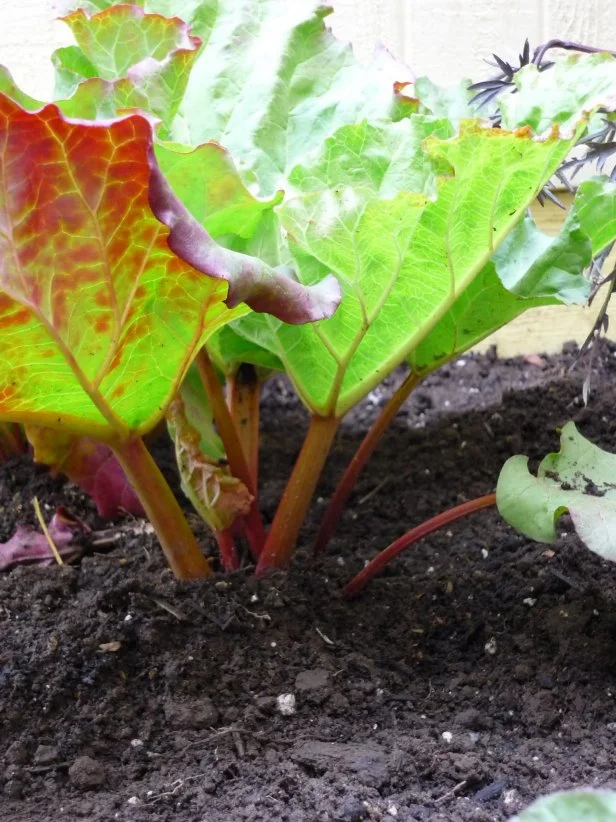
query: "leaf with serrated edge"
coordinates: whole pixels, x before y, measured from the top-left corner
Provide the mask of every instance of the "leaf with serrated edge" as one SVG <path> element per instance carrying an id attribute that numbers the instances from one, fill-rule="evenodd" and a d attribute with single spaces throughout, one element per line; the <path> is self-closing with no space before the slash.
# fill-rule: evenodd
<path id="1" fill-rule="evenodd" d="M 212 0 L 170 2 L 166 0 L 145 0 L 143 10 L 121 11 L 125 6 L 113 6 L 93 16 L 78 12 L 66 18 L 81 46 L 85 57 L 97 67 L 101 79 L 120 83 L 113 89 L 92 85 L 88 93 L 73 103 L 87 106 L 87 96 L 103 101 L 107 109 L 128 99 L 148 98 L 142 103 L 132 103 L 157 114 L 165 122 L 165 137 L 192 146 L 216 139 L 241 162 L 241 175 L 251 183 L 256 180 L 267 197 L 285 184 L 286 175 L 305 155 L 341 126 L 369 118 L 401 119 L 416 108 L 416 102 L 405 94 L 405 86 L 413 79 L 410 70 L 381 48 L 368 67 L 355 60 L 351 46 L 336 39 L 324 24 L 332 9 L 317 0 L 290 3 L 285 0 L 260 0 L 256 3 L 234 0 L 219 3 Z M 174 108 L 154 104 L 158 95 L 150 92 L 133 63 L 143 59 L 159 39 L 165 45 L 147 57 L 161 61 L 159 54 L 172 47 L 171 38 L 160 35 L 156 16 L 168 15 L 166 32 L 177 14 L 204 43 L 198 54 L 193 51 L 186 88 L 178 88 L 173 97 Z M 164 83 L 154 85 L 159 96 L 164 90 Z M 74 106 L 72 116 L 81 116 Z M 165 59 L 172 60 L 177 48 Z"/>
<path id="2" fill-rule="evenodd" d="M 606 53 L 573 55 L 557 61 L 550 69 L 541 72 L 534 63 L 524 67 L 514 75 L 515 93 L 501 95 L 499 99 L 503 127 L 509 129 L 528 126 L 537 134 L 542 134 L 552 129 L 556 123 L 564 136 L 572 136 L 581 120 L 592 115 L 599 107 L 613 111 L 616 105 L 616 59 Z"/>
<path id="3" fill-rule="evenodd" d="M 91 78 L 84 88 L 79 87 L 68 105 L 73 116 L 86 116 L 80 110 L 100 112 L 105 107 L 113 115 L 124 108 L 141 108 L 159 117 L 163 124 L 163 130 L 169 126 L 178 111 L 201 43 L 200 39 L 189 32 L 189 26 L 177 17 L 166 18 L 158 14 L 147 14 L 139 6 L 117 5 L 88 17 L 82 8 L 62 18 L 71 29 L 79 46 L 57 52 L 54 59 L 58 73 L 58 90 L 62 95 L 72 90 L 70 81 L 81 73 L 84 78 Z"/>
<path id="4" fill-rule="evenodd" d="M 527 536 L 537 541 L 552 543 L 556 538 L 555 522 L 568 511 L 579 536 L 588 548 L 606 559 L 616 560 L 616 455 L 605 452 L 585 439 L 577 430 L 574 422 L 568 422 L 561 431 L 561 451 L 547 455 L 540 464 L 536 476 L 528 472 L 528 457 L 518 455 L 510 458 L 503 467 L 497 484 L 497 504 L 501 514 L 507 522 Z"/>
<path id="5" fill-rule="evenodd" d="M 128 436 L 129 431 L 144 433 L 159 420 L 197 350 L 214 330 L 247 309 L 229 312 L 223 303 L 229 288 L 245 300 L 281 307 L 281 317 L 302 309 L 287 301 L 286 278 L 255 259 L 219 248 L 202 228 L 193 251 L 209 276 L 204 275 L 170 251 L 171 236 L 154 214 L 164 217 L 177 206 L 153 158 L 151 125 L 138 114 L 103 124 L 66 121 L 54 104 L 30 114 L 0 93 L 0 357 L 1 367 L 0 418 L 57 428 L 65 427 L 106 441 Z M 303 292 L 304 321 L 310 318 L 315 301 L 320 313 L 323 305 Z"/>
<path id="6" fill-rule="evenodd" d="M 553 138 L 539 143 L 525 133 L 513 134 L 498 130 L 485 130 L 469 121 L 459 136 L 445 141 L 430 137 L 423 143 L 440 168 L 447 163 L 454 171 L 439 179 L 437 200 L 428 200 L 425 195 L 402 192 L 385 200 L 379 190 L 385 184 L 388 195 L 414 178 L 414 191 L 432 191 L 433 185 L 419 139 L 412 151 L 406 130 L 438 129 L 438 122 L 415 117 L 398 124 L 382 125 L 381 129 L 398 131 L 400 144 L 409 143 L 408 150 L 390 156 L 387 139 L 364 140 L 362 151 L 355 154 L 355 164 L 338 164 L 335 181 L 326 175 L 338 153 L 348 153 L 352 128 L 365 135 L 364 126 L 348 127 L 328 141 L 321 155 L 290 176 L 297 189 L 308 179 L 310 190 L 287 201 L 277 209 L 289 237 L 289 251 L 303 283 L 315 282 L 327 271 L 335 272 L 344 294 L 339 311 L 331 320 L 300 330 L 250 315 L 234 325 L 241 333 L 279 356 L 305 404 L 317 414 L 342 416 L 417 347 L 480 272 L 566 154 L 572 142 Z M 251 251 L 273 262 L 275 253 L 284 264 L 285 246 L 271 238 L 266 243 L 250 245 Z M 393 186 L 389 169 L 394 167 L 397 162 Z M 322 179 L 323 190 L 315 190 L 318 179 Z M 425 182 L 419 183 L 418 168 Z"/>

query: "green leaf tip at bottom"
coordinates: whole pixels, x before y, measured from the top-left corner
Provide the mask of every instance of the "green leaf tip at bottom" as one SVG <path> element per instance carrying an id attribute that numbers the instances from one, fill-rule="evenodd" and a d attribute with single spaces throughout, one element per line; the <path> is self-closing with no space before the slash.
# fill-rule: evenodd
<path id="1" fill-rule="evenodd" d="M 589 549 L 606 559 L 616 561 L 616 455 L 605 452 L 581 436 L 573 422 L 568 422 L 561 431 L 561 450 L 546 456 L 540 464 L 535 477 L 527 469 L 528 457 L 518 455 L 510 458 L 502 468 L 497 487 L 497 505 L 503 518 L 523 534 L 539 542 L 552 543 L 556 538 L 555 524 L 563 514 L 568 512 L 579 536 Z"/>
<path id="2" fill-rule="evenodd" d="M 583 822 L 612 822 L 616 817 L 616 792 L 587 789 L 574 790 L 556 793 L 539 799 L 518 816 L 513 817 L 509 822 Z"/>

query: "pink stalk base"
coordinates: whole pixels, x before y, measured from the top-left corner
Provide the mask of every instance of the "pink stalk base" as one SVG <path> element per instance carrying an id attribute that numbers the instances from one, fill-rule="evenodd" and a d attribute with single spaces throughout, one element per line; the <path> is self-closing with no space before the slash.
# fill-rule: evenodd
<path id="1" fill-rule="evenodd" d="M 352 597 L 358 594 L 371 579 L 380 573 L 387 564 L 397 555 L 429 534 L 454 521 L 484 508 L 494 506 L 496 502 L 496 495 L 492 493 L 460 505 L 439 514 L 412 529 L 392 543 L 380 553 L 346 585 L 343 592 L 346 597 Z"/>
<path id="2" fill-rule="evenodd" d="M 215 534 L 218 546 L 221 564 L 226 572 L 238 571 L 240 567 L 240 560 L 235 545 L 232 532 L 229 528 L 223 531 L 216 531 Z"/>

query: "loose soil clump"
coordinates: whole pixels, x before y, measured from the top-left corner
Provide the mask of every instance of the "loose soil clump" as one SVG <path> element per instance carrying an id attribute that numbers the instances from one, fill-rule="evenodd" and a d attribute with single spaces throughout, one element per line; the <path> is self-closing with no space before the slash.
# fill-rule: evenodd
<path id="1" fill-rule="evenodd" d="M 483 511 L 427 538 L 396 561 L 355 600 L 343 601 L 340 589 L 367 560 L 405 530 L 445 508 L 492 491 L 505 458 L 523 452 L 535 460 L 558 448 L 557 427 L 573 417 L 585 437 L 616 451 L 616 349 L 605 342 L 594 356 L 591 403 L 585 408 L 580 398 L 585 366 L 569 371 L 575 354 L 530 362 L 469 356 L 441 370 L 417 390 L 378 449 L 355 492 L 326 558 L 314 565 L 309 551 L 327 496 L 393 385 L 375 391 L 343 424 L 292 570 L 256 582 L 247 571 L 201 583 L 175 582 L 151 533 L 135 526 L 110 553 L 91 551 L 76 567 L 20 567 L 0 577 L 0 754 L 3 758 L 1 819 L 10 822 L 44 822 L 50 819 L 137 822 L 359 822 L 363 820 L 505 820 L 540 794 L 575 785 L 616 786 L 613 774 L 616 719 L 616 568 L 588 552 L 566 522 L 556 546 L 537 545 L 514 533 L 493 510 Z M 307 418 L 284 380 L 274 380 L 263 397 L 263 513 L 269 522 L 302 440 Z M 21 461 L 0 469 L 0 540 L 10 537 L 18 523 L 36 524 L 31 499 L 37 495 L 48 514 L 60 503 L 100 530 L 92 504 L 73 486 Z M 159 452 L 169 474 L 173 469 L 168 451 Z"/>

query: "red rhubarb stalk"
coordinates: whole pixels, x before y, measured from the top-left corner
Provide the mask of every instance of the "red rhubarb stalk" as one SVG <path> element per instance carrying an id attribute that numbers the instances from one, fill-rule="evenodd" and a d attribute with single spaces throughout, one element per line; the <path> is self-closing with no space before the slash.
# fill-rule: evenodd
<path id="1" fill-rule="evenodd" d="M 352 597 L 358 594 L 371 579 L 380 573 L 391 560 L 405 549 L 411 546 L 429 534 L 454 521 L 484 508 L 494 506 L 496 502 L 496 494 L 492 493 L 462 504 L 439 514 L 415 527 L 392 543 L 381 552 L 346 585 L 343 592 L 346 597 Z"/>
<path id="2" fill-rule="evenodd" d="M 260 383 L 256 368 L 249 364 L 242 364 L 235 374 L 227 380 L 229 408 L 247 461 L 254 488 L 258 488 L 259 441 Z"/>
<path id="3" fill-rule="evenodd" d="M 240 567 L 240 562 L 233 537 L 232 529 L 226 529 L 224 530 L 215 532 L 216 539 L 218 546 L 220 558 L 223 567 L 226 572 L 238 571 Z"/>
<path id="4" fill-rule="evenodd" d="M 170 567 L 178 579 L 188 580 L 207 577 L 211 572 L 209 564 L 195 538 L 176 499 L 158 467 L 140 437 L 134 437 L 125 442 L 112 445 L 115 454 L 144 508 L 146 514 L 155 530 Z"/>
<path id="5" fill-rule="evenodd" d="M 254 498 L 249 513 L 245 518 L 246 534 L 249 542 L 252 555 L 255 560 L 260 556 L 265 540 L 265 535 L 258 507 L 257 490 L 254 485 L 248 463 L 235 425 L 225 399 L 223 390 L 212 362 L 205 348 L 202 348 L 197 357 L 196 364 L 205 389 L 211 403 L 214 419 L 225 449 L 226 455 L 232 475 L 242 481 Z"/>
<path id="6" fill-rule="evenodd" d="M 356 484 L 358 477 L 365 466 L 383 435 L 410 394 L 423 378 L 411 372 L 400 385 L 385 406 L 367 433 L 337 486 L 324 515 L 315 543 L 314 550 L 315 556 L 325 550 L 337 528 L 339 524 L 343 510 Z"/>
<path id="7" fill-rule="evenodd" d="M 340 422 L 339 418 L 313 415 L 301 450 L 280 502 L 257 567 L 256 575 L 261 575 L 269 569 L 283 567 L 288 564 L 317 484 Z"/>

